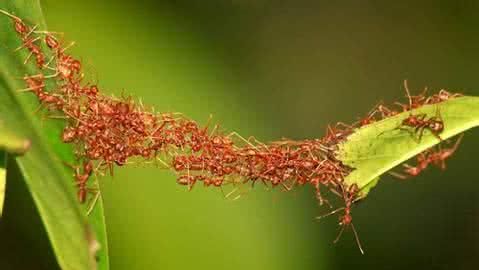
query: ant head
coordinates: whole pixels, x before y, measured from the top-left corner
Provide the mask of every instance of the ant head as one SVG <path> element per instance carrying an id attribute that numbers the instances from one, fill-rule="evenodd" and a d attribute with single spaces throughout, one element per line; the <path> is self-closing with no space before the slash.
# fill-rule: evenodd
<path id="1" fill-rule="evenodd" d="M 438 120 L 432 120 L 429 125 L 430 128 L 433 132 L 438 133 L 442 132 L 444 129 L 444 123 L 442 121 Z"/>

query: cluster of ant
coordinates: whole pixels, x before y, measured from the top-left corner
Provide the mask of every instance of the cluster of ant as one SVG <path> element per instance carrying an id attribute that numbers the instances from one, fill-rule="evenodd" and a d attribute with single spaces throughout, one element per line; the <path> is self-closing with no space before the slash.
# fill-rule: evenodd
<path id="1" fill-rule="evenodd" d="M 46 76 L 44 71 L 36 75 L 28 75 L 23 78 L 29 88 L 19 90 L 31 92 L 36 95 L 41 105 L 50 111 L 61 112 L 66 121 L 62 136 L 63 142 L 75 144 L 77 157 L 82 166 L 76 169 L 75 176 L 79 190 L 78 195 L 80 201 L 85 202 L 88 191 L 87 184 L 88 178 L 94 171 L 113 170 L 114 165 L 122 166 L 126 164 L 129 158 L 140 157 L 147 160 L 158 159 L 166 154 L 172 160 L 167 165 L 178 173 L 177 182 L 191 188 L 200 180 L 206 185 L 219 187 L 227 183 L 237 183 L 238 181 L 261 182 L 275 186 L 280 185 L 289 190 L 296 184 L 302 185 L 309 183 L 314 185 L 321 204 L 326 201 L 322 198 L 319 188 L 320 184 L 338 187 L 349 170 L 334 158 L 333 147 L 346 133 L 336 131 L 322 140 L 310 140 L 299 142 L 284 140 L 267 145 L 243 139 L 235 133 L 223 135 L 216 126 L 212 131 L 208 131 L 208 125 L 201 129 L 197 123 L 179 114 L 169 113 L 157 114 L 136 103 L 129 97 L 114 98 L 101 95 L 98 86 L 85 83 L 80 61 L 65 52 L 69 46 L 64 47 L 52 33 L 44 31 L 38 31 L 16 16 L 2 11 L 12 19 L 14 27 L 22 42 L 21 48 L 26 48 L 37 57 L 36 66 L 40 71 L 49 70 L 54 73 Z M 44 44 L 52 58 L 45 63 L 46 54 L 41 48 Z M 54 80 L 54 88 L 46 90 L 46 80 Z M 239 137 L 243 142 L 242 147 L 232 140 Z"/>
<path id="2" fill-rule="evenodd" d="M 97 85 L 85 82 L 80 61 L 65 52 L 69 46 L 63 47 L 61 42 L 50 32 L 38 31 L 24 23 L 20 18 L 0 10 L 12 19 L 14 27 L 22 42 L 21 48 L 26 48 L 30 53 L 25 63 L 34 55 L 40 74 L 28 75 L 23 78 L 29 88 L 21 90 L 34 93 L 42 106 L 66 120 L 66 125 L 62 134 L 62 142 L 74 144 L 79 166 L 73 166 L 79 201 L 84 204 L 89 193 L 94 192 L 89 186 L 88 180 L 93 173 L 113 172 L 113 167 L 128 164 L 130 159 L 135 157 L 148 161 L 158 161 L 177 173 L 177 182 L 190 190 L 200 181 L 205 186 L 221 188 L 226 185 L 255 184 L 258 180 L 269 187 L 281 186 L 285 191 L 307 184 L 313 187 L 319 204 L 332 206 L 323 195 L 324 191 L 330 191 L 344 201 L 345 206 L 329 213 L 345 212 L 340 218 L 341 229 L 337 241 L 346 226 L 351 226 L 362 253 L 362 249 L 352 222 L 351 209 L 353 203 L 360 198 L 357 185 L 346 186 L 344 179 L 352 170 L 335 158 L 338 144 L 345 140 L 355 129 L 428 104 L 435 104 L 459 96 L 443 90 L 431 96 L 426 96 L 425 92 L 416 96 L 411 96 L 405 84 L 409 104 L 396 103 L 398 110 L 381 105 L 376 106 L 365 118 L 351 125 L 339 123 L 328 127 L 326 135 L 320 139 L 297 141 L 283 139 L 266 145 L 253 139 L 244 139 L 235 133 L 225 134 L 216 126 L 209 131 L 209 124 L 202 128 L 194 121 L 176 113 L 156 113 L 127 97 L 113 98 L 101 94 Z M 452 148 L 427 150 L 417 156 L 418 166 L 405 165 L 404 175 L 397 173 L 398 177 L 416 176 L 430 164 L 445 168 L 445 160 L 453 154 L 460 141 L 461 137 Z M 401 128 L 406 128 L 420 138 L 426 129 L 439 138 L 445 126 L 440 116 L 412 115 L 402 121 Z M 46 80 L 53 80 L 54 87 L 47 90 Z M 46 55 L 41 44 L 52 57 L 46 62 Z M 45 75 L 46 69 L 54 74 Z"/>
<path id="3" fill-rule="evenodd" d="M 427 130 L 438 139 L 441 143 L 434 147 L 426 150 L 416 156 L 417 165 L 413 166 L 403 163 L 404 169 L 403 173 L 390 172 L 390 174 L 401 179 L 407 179 L 418 175 L 423 171 L 431 164 L 436 166 L 444 170 L 446 167 L 445 161 L 456 151 L 464 135 L 460 135 L 452 147 L 443 148 L 444 142 L 440 136 L 444 129 L 444 124 L 438 108 L 435 116 L 429 117 L 425 114 L 411 114 L 401 122 L 401 126 L 397 128 L 409 132 L 419 142 L 423 135 L 425 130 Z M 461 93 L 451 93 L 443 89 L 437 93 L 430 96 L 426 96 L 427 88 L 420 94 L 415 96 L 411 95 L 406 81 L 404 81 L 404 87 L 408 100 L 408 104 L 404 104 L 397 102 L 394 104 L 401 110 L 393 110 L 381 104 L 376 107 L 370 112 L 366 118 L 360 122 L 360 126 L 397 115 L 398 113 L 405 112 L 427 105 L 437 104 L 451 99 L 463 96 Z M 378 119 L 375 118 L 378 114 Z"/>

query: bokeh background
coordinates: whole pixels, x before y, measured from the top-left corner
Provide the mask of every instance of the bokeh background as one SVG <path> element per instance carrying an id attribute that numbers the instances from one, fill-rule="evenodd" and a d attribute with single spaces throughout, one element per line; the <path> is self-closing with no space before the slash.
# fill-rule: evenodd
<path id="1" fill-rule="evenodd" d="M 282 138 L 303 139 L 323 136 L 327 123 L 353 122 L 366 113 L 379 101 L 391 102 L 403 97 L 402 80 L 409 79 L 410 88 L 420 91 L 425 86 L 437 90 L 443 88 L 479 96 L 479 1 L 288 1 L 254 0 L 161 1 L 93 0 L 71 1 L 42 0 L 49 29 L 65 32 L 67 40 L 75 40 L 74 54 L 80 56 L 93 80 L 97 80 L 104 92 L 118 95 L 125 90 L 160 111 L 178 111 L 205 124 L 210 114 L 225 129 L 266 141 Z M 365 201 L 354 208 L 354 222 L 367 255 L 361 255 L 349 230 L 336 245 L 332 243 L 339 229 L 336 216 L 317 223 L 313 218 L 329 211 L 318 207 L 311 189 L 305 188 L 293 192 L 269 191 L 259 186 L 237 201 L 225 200 L 219 191 L 198 186 L 191 192 L 176 184 L 172 172 L 148 166 L 135 166 L 116 170 L 114 177 L 102 179 L 110 248 L 111 269 L 352 269 L 473 269 L 479 267 L 479 184 L 478 179 L 479 129 L 466 133 L 464 142 L 444 172 L 432 169 L 410 181 L 401 181 L 385 176 Z M 40 266 L 49 256 L 27 254 L 35 247 L 18 243 L 17 248 L 24 248 L 26 258 L 33 258 Z"/>

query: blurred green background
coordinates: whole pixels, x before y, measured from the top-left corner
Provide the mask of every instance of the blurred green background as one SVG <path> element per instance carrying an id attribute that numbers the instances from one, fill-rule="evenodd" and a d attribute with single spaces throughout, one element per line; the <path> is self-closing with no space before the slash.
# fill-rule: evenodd
<path id="1" fill-rule="evenodd" d="M 159 111 L 178 111 L 205 124 L 210 114 L 225 129 L 266 141 L 284 137 L 299 139 L 321 137 L 328 122 L 354 122 L 380 100 L 391 102 L 403 97 L 402 80 L 409 79 L 410 88 L 418 91 L 425 86 L 435 90 L 443 88 L 479 96 L 479 22 L 477 1 L 397 1 L 278 1 L 256 0 L 160 1 L 69 1 L 43 0 L 43 7 L 50 30 L 66 32 L 66 40 L 74 40 L 78 43 L 72 51 L 81 58 L 93 80 L 98 80 L 103 92 L 110 94 L 131 93 Z M 318 207 L 311 189 L 305 188 L 293 192 L 267 191 L 260 186 L 239 200 L 225 200 L 219 191 L 198 186 L 191 192 L 176 184 L 172 172 L 146 166 L 116 169 L 114 177 L 101 179 L 103 185 L 112 269 L 352 269 L 472 269 L 478 267 L 479 241 L 479 184 L 478 179 L 479 129 L 466 134 L 464 143 L 449 163 L 446 172 L 431 169 L 411 181 L 399 181 L 386 175 L 365 201 L 354 208 L 354 222 L 366 252 L 364 256 L 360 254 L 351 232 L 346 233 L 338 244 L 333 245 L 338 229 L 336 216 L 317 223 L 313 218 L 329 211 Z M 35 246 L 19 241 L 13 245 L 41 265 L 48 265 L 48 256 L 32 255 Z M 6 208 L 15 209 L 12 198 Z M 35 236 L 21 235 L 24 240 Z"/>

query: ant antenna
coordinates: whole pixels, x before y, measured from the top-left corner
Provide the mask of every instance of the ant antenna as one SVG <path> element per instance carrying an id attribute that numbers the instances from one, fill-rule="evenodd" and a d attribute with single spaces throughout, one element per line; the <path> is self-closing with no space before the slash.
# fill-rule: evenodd
<path id="1" fill-rule="evenodd" d="M 409 91 L 407 79 L 405 79 L 403 85 L 404 83 L 404 88 L 406 92 L 409 102 L 409 109 L 413 108 L 412 107 L 412 98 L 410 94 L 410 91 Z"/>
<path id="2" fill-rule="evenodd" d="M 456 152 L 456 150 L 461 142 L 464 136 L 464 133 L 462 133 L 456 141 L 453 147 L 452 148 L 453 153 L 455 150 Z"/>

